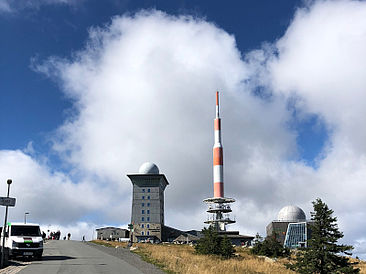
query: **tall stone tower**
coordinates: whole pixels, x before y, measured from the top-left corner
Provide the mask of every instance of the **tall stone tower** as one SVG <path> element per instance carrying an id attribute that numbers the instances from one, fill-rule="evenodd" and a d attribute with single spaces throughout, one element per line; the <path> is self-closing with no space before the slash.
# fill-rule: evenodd
<path id="1" fill-rule="evenodd" d="M 131 223 L 133 226 L 133 242 L 145 241 L 146 240 L 155 242 L 159 242 L 163 241 L 164 217 L 164 191 L 167 185 L 169 184 L 164 174 L 159 174 L 159 169 L 155 164 L 147 162 L 140 167 L 138 174 L 127 174 L 133 185 L 132 208 Z"/>

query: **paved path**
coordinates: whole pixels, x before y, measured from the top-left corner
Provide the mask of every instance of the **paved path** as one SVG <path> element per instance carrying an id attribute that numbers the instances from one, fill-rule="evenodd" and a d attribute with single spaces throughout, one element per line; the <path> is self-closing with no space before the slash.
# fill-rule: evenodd
<path id="1" fill-rule="evenodd" d="M 19 262 L 14 265 L 0 271 L 2 273 L 37 274 L 41 273 L 54 274 L 69 274 L 79 273 L 81 274 L 114 273 L 140 274 L 145 273 L 164 273 L 154 266 L 142 261 L 138 255 L 130 253 L 130 251 L 122 248 L 109 248 L 89 243 L 85 243 L 76 241 L 49 241 L 45 246 L 43 259 L 41 261 Z"/>

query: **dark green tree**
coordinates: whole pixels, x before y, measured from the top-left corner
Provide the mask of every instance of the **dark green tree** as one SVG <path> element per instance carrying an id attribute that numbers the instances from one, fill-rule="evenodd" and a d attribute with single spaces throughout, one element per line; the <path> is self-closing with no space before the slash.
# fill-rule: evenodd
<path id="1" fill-rule="evenodd" d="M 204 236 L 200 239 L 195 247 L 196 252 L 199 254 L 213 255 L 217 255 L 221 256 L 225 258 L 229 258 L 233 256 L 235 250 L 232 245 L 231 241 L 227 237 L 223 237 L 219 236 L 217 232 L 213 227 L 208 227 L 210 228 L 203 228 L 202 232 Z"/>
<path id="2" fill-rule="evenodd" d="M 257 234 L 255 239 L 254 240 L 254 244 L 252 249 L 251 250 L 252 254 L 259 255 L 261 255 L 269 257 L 284 257 L 289 255 L 289 250 L 288 248 L 284 248 L 276 239 L 276 235 L 274 234 L 267 236 L 265 240 L 261 241 L 262 237 L 258 234 Z"/>
<path id="3" fill-rule="evenodd" d="M 226 236 L 225 236 L 221 238 L 220 245 L 220 255 L 224 257 L 225 258 L 229 258 L 233 256 L 235 251 L 235 250 L 230 239 Z"/>
<path id="4" fill-rule="evenodd" d="M 197 243 L 195 247 L 196 252 L 199 254 L 214 254 L 218 255 L 219 249 L 219 237 L 217 232 L 211 227 L 207 228 L 202 229 L 203 236 Z"/>
<path id="5" fill-rule="evenodd" d="M 253 245 L 251 251 L 251 253 L 257 255 L 261 255 L 261 251 L 263 239 L 263 237 L 261 237 L 259 233 L 257 233 L 253 241 Z"/>
<path id="6" fill-rule="evenodd" d="M 343 237 L 343 233 L 339 231 L 337 223 L 337 218 L 333 216 L 333 210 L 329 209 L 327 205 L 318 198 L 313 203 L 314 212 L 311 212 L 311 219 L 314 223 L 309 226 L 311 230 L 311 238 L 308 242 L 308 247 L 298 251 L 296 258 L 296 262 L 285 266 L 299 273 L 317 273 L 321 274 L 330 273 L 359 273 L 359 269 L 353 267 L 353 263 L 350 262 L 348 257 L 343 254 L 350 255 L 349 251 L 353 249 L 353 246 L 347 245 L 337 244 L 337 241 Z"/>

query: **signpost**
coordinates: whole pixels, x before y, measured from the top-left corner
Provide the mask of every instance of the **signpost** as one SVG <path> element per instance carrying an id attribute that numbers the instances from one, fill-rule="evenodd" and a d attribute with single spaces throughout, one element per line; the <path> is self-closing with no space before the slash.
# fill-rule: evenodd
<path id="1" fill-rule="evenodd" d="M 15 206 L 15 200 L 17 199 L 9 197 L 10 191 L 10 186 L 12 182 L 11 178 L 7 180 L 8 189 L 7 193 L 7 197 L 0 197 L 0 205 L 4 206 L 6 207 L 4 225 L 2 231 L 2 236 L 1 255 L 0 268 L 2 268 L 4 267 L 5 251 L 4 247 L 5 243 L 6 231 L 7 218 L 8 214 L 8 207 L 11 206 Z"/>
<path id="2" fill-rule="evenodd" d="M 132 236 L 133 230 L 133 223 L 129 223 L 131 224 L 128 224 L 128 228 L 130 231 L 130 239 L 128 245 L 128 247 L 131 247 L 133 242 L 133 234 Z"/>
<path id="3" fill-rule="evenodd" d="M 6 197 L 0 197 L 0 205 L 3 206 L 7 206 L 14 207 L 16 202 L 16 198 Z"/>

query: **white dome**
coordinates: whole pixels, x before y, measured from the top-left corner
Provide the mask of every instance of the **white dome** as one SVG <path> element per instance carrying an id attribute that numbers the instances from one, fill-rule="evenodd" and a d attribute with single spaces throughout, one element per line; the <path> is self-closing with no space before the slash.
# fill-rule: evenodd
<path id="1" fill-rule="evenodd" d="M 142 164 L 139 169 L 139 173 L 142 174 L 159 174 L 159 170 L 157 166 L 153 163 L 149 162 L 145 162 L 147 163 Z"/>
<path id="2" fill-rule="evenodd" d="M 278 220 L 281 221 L 288 221 L 293 222 L 304 221 L 306 220 L 306 216 L 304 212 L 301 208 L 298 207 L 293 205 L 288 205 L 290 206 L 286 206 L 281 209 L 278 214 Z"/>

